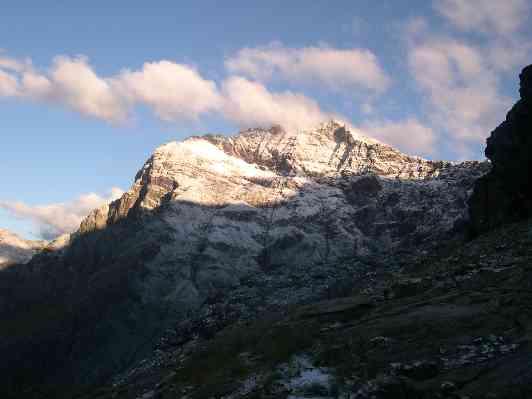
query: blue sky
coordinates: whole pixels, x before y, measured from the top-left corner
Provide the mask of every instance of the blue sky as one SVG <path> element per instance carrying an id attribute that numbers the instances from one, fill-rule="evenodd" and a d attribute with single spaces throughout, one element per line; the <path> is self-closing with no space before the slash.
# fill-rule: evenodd
<path id="1" fill-rule="evenodd" d="M 517 74 L 522 67 L 532 61 L 532 28 L 526 24 L 532 10 L 528 0 L 340 1 L 316 1 L 223 2 L 207 1 L 157 1 L 155 5 L 137 1 L 46 2 L 26 1 L 2 5 L 0 24 L 0 117 L 3 122 L 0 164 L 3 180 L 0 190 L 0 226 L 29 237 L 50 236 L 72 229 L 87 211 L 129 187 L 135 174 L 155 147 L 167 141 L 208 132 L 232 134 L 242 128 L 279 122 L 293 129 L 304 129 L 324 118 L 339 117 L 364 133 L 408 152 L 435 159 L 481 159 L 484 140 L 517 98 Z"/>

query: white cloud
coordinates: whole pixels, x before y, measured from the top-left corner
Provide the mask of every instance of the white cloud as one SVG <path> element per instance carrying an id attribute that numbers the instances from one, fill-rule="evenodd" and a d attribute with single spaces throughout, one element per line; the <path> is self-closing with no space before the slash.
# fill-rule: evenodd
<path id="1" fill-rule="evenodd" d="M 459 29 L 466 31 L 473 31 L 488 34 L 503 35 L 505 36 L 510 35 L 517 31 L 528 21 L 528 17 L 530 10 L 530 4 L 529 0 L 439 0 L 434 3 L 436 10 L 442 14 L 446 19 Z"/>
<path id="2" fill-rule="evenodd" d="M 347 50 L 323 47 L 288 48 L 276 43 L 268 46 L 242 49 L 233 57 L 227 59 L 225 63 L 227 70 L 234 74 L 240 74 L 263 82 L 278 78 L 297 83 L 319 83 L 333 89 L 339 90 L 366 89 L 377 92 L 382 92 L 390 85 L 390 79 L 380 65 L 376 56 L 370 51 L 366 49 L 347 49 Z"/>
<path id="3" fill-rule="evenodd" d="M 32 70 L 28 70 L 30 71 L 25 71 L 22 75 L 22 86 L 24 95 L 33 99 L 39 100 L 46 100 L 48 96 L 50 100 L 54 97 L 53 93 L 54 89 L 51 81 L 47 77 L 43 76 Z M 56 102 L 59 98 L 59 94 L 55 94 Z"/>
<path id="4" fill-rule="evenodd" d="M 16 96 L 18 92 L 18 82 L 15 76 L 11 74 L 0 69 L 0 96 Z"/>
<path id="5" fill-rule="evenodd" d="M 125 70 L 116 76 L 102 77 L 96 73 L 85 57 L 72 58 L 63 56 L 55 58 L 49 71 L 43 72 L 34 69 L 30 61 L 21 61 L 3 56 L 0 60 L 0 96 L 26 98 L 35 101 L 57 104 L 87 116 L 113 123 L 121 123 L 126 121 L 134 105 L 141 104 L 148 106 L 160 119 L 168 121 L 191 120 L 206 112 L 219 109 L 221 101 L 215 83 L 205 79 L 192 67 L 163 60 L 158 62 L 144 64 L 142 69 L 138 71 Z"/>
<path id="6" fill-rule="evenodd" d="M 485 40 L 478 47 L 492 67 L 503 72 L 508 72 L 515 75 L 515 71 L 528 63 L 532 54 L 532 44 L 528 38 L 523 36 L 522 30 L 530 19 L 532 11 L 532 5 L 529 0 L 438 0 L 434 4 L 436 10 L 449 22 L 455 27 L 464 32 L 473 32 L 479 34 Z"/>
<path id="7" fill-rule="evenodd" d="M 58 104 L 78 112 L 83 115 L 96 118 L 115 123 L 122 122 L 127 118 L 127 109 L 123 101 L 112 89 L 107 81 L 96 74 L 85 57 L 72 58 L 66 57 L 56 57 L 48 73 L 42 73 L 34 69 L 30 61 L 21 61 L 3 56 L 0 60 L 0 68 L 10 69 L 14 75 L 10 75 L 8 90 L 1 88 L 5 85 L 5 72 L 0 71 L 0 96 L 15 96 L 32 100 Z M 16 82 L 16 90 L 12 89 Z"/>
<path id="8" fill-rule="evenodd" d="M 500 71 L 509 73 L 515 76 L 516 72 L 528 64 L 532 58 L 532 42 L 527 39 L 519 37 L 517 35 L 507 39 L 495 39 L 493 43 L 484 50 L 485 56 L 493 66 L 495 68 Z"/>
<path id="9" fill-rule="evenodd" d="M 173 63 L 165 60 L 144 64 L 140 70 L 123 70 L 119 74 L 108 77 L 98 76 L 85 58 L 56 57 L 49 71 L 44 73 L 34 69 L 30 61 L 23 62 L 3 57 L 4 64 L 11 67 L 10 72 L 0 71 L 0 96 L 11 96 L 60 105 L 85 115 L 113 123 L 125 122 L 135 105 L 144 105 L 151 109 L 157 117 L 166 122 L 176 122 L 186 120 L 194 120 L 207 113 L 214 112 L 243 127 L 280 124 L 289 129 L 301 129 L 315 126 L 332 116 L 321 111 L 317 103 L 301 94 L 288 91 L 273 93 L 260 83 L 250 81 L 242 77 L 231 77 L 222 82 L 223 90 L 219 90 L 215 82 L 203 78 L 197 70 L 187 65 Z"/>
<path id="10" fill-rule="evenodd" d="M 66 57 L 57 57 L 54 61 L 50 76 L 49 86 L 45 83 L 44 76 L 34 80 L 33 84 L 39 82 L 39 84 L 31 86 L 32 92 L 28 86 L 28 95 L 39 97 L 43 95 L 42 91 L 46 86 L 45 97 L 64 105 L 85 115 L 112 122 L 123 122 L 127 116 L 127 110 L 122 100 L 112 89 L 109 83 L 97 75 L 88 63 L 87 59 L 82 57 L 73 59 Z"/>
<path id="11" fill-rule="evenodd" d="M 120 197 L 124 193 L 120 188 L 113 187 L 106 196 L 102 196 L 95 193 L 84 194 L 69 202 L 33 206 L 20 202 L 4 201 L 0 201 L 0 207 L 8 211 L 17 217 L 24 219 L 28 219 L 35 223 L 41 236 L 46 239 L 52 239 L 64 233 L 75 231 L 79 227 L 81 220 L 93 210 Z"/>
<path id="12" fill-rule="evenodd" d="M 499 90 L 499 77 L 493 66 L 489 64 L 481 49 L 474 47 L 463 42 L 443 37 L 439 38 L 427 34 L 421 35 L 421 40 L 411 44 L 408 60 L 411 73 L 428 101 L 431 120 L 439 127 L 447 131 L 451 137 L 459 141 L 480 142 L 503 119 L 506 112 L 511 103 L 510 99 L 502 95 Z"/>
<path id="13" fill-rule="evenodd" d="M 13 71 L 18 72 L 25 70 L 31 66 L 31 61 L 27 60 L 18 60 L 3 54 L 2 50 L 0 50 L 0 69 L 4 69 Z"/>
<path id="14" fill-rule="evenodd" d="M 270 92 L 262 84 L 250 81 L 241 77 L 232 77 L 223 82 L 223 91 L 224 97 L 223 112 L 225 117 L 235 122 L 242 127 L 269 126 L 275 124 L 281 124 L 285 129 L 294 131 L 314 127 L 322 122 L 335 117 L 322 111 L 316 102 L 302 95 L 288 91 L 277 93 Z"/>
<path id="15" fill-rule="evenodd" d="M 471 146 L 483 142 L 485 138 L 503 119 L 513 100 L 502 93 L 503 79 L 510 76 L 514 79 L 516 74 L 529 60 L 532 55 L 532 44 L 523 34 L 523 29 L 530 16 L 531 8 L 528 0 L 435 0 L 433 4 L 436 11 L 450 24 L 440 33 L 433 32 L 425 19 L 419 17 L 410 21 L 406 30 L 409 69 L 422 93 L 428 110 L 426 114 L 435 127 L 446 133 L 446 137 L 452 144 L 457 153 L 465 154 L 471 150 Z"/>
<path id="16" fill-rule="evenodd" d="M 389 121 L 385 120 L 379 121 L 367 121 L 359 128 L 368 136 L 390 145 L 411 154 L 426 155 L 432 154 L 435 150 L 436 138 L 436 134 L 431 128 L 424 125 L 414 118 L 410 118 L 400 121 Z"/>
<path id="17" fill-rule="evenodd" d="M 132 71 L 126 70 L 113 80 L 113 84 L 118 93 L 124 96 L 129 102 L 145 104 L 152 108 L 157 116 L 164 121 L 172 121 L 197 118 L 200 114 L 218 109 L 221 101 L 215 82 L 204 79 L 193 67 L 162 60 L 158 62 L 145 63 L 141 71 Z"/>

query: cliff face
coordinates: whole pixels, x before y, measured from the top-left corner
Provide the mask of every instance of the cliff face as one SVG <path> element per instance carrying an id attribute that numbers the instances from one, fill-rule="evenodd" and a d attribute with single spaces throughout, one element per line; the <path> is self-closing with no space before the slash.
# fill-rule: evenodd
<path id="1" fill-rule="evenodd" d="M 531 182 L 532 174 L 532 65 L 525 67 L 520 75 L 520 92 L 521 98 L 508 113 L 505 121 L 494 130 L 488 139 L 485 153 L 492 163 L 492 170 L 477 182 L 470 204 L 471 210 L 471 217 L 474 233 L 481 233 L 503 224 L 527 218 L 532 216 L 532 186 Z"/>

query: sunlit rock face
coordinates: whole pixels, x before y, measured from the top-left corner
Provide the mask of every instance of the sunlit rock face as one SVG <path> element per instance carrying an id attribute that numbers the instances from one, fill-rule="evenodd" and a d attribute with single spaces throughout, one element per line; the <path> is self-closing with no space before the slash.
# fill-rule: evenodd
<path id="1" fill-rule="evenodd" d="M 14 264 L 22 264 L 26 263 L 39 251 L 46 245 L 46 241 L 37 241 L 25 240 L 15 234 L 3 229 L 0 229 L 0 270 Z"/>
<path id="2" fill-rule="evenodd" d="M 278 195 L 278 187 L 269 187 L 282 180 L 284 197 L 289 197 L 308 184 L 321 183 L 336 184 L 336 180 L 367 174 L 373 174 L 386 179 L 417 180 L 438 176 L 442 171 L 455 167 L 450 162 L 435 162 L 405 155 L 388 146 L 362 136 L 335 122 L 330 122 L 310 131 L 286 133 L 281 127 L 248 130 L 233 137 L 209 135 L 190 138 L 182 142 L 172 142 L 158 148 L 137 174 L 133 187 L 119 200 L 94 212 L 82 223 L 81 232 L 99 229 L 128 215 L 130 211 L 157 209 L 163 202 L 176 201 L 186 201 L 197 204 L 216 205 L 241 204 L 256 207 L 259 197 L 265 202 L 281 200 Z"/>
<path id="3" fill-rule="evenodd" d="M 151 272 L 140 284 L 146 300 L 157 302 L 162 298 L 177 303 L 199 303 L 213 292 L 237 286 L 246 275 L 305 264 L 332 263 L 340 259 L 389 254 L 396 250 L 417 251 L 439 239 L 448 237 L 460 230 L 467 217 L 467 200 L 474 180 L 487 170 L 487 164 L 475 162 L 456 164 L 441 161 L 435 162 L 405 155 L 388 146 L 362 136 L 340 123 L 330 122 L 310 131 L 288 133 L 279 127 L 249 130 L 232 137 L 210 135 L 190 138 L 182 142 L 172 142 L 158 148 L 137 174 L 133 187 L 118 200 L 95 211 L 81 223 L 79 236 L 132 220 L 142 231 L 138 245 L 153 236 L 164 237 L 158 240 L 152 257 L 143 264 Z"/>
<path id="4" fill-rule="evenodd" d="M 532 217 L 532 186 L 531 182 L 532 174 L 532 65 L 528 65 L 520 74 L 520 92 L 521 98 L 508 113 L 505 121 L 500 124 L 491 134 L 487 140 L 486 155 L 492 162 L 492 171 L 477 182 L 474 194 L 471 200 L 471 211 L 472 227 L 475 234 L 481 233 L 506 223 Z"/>

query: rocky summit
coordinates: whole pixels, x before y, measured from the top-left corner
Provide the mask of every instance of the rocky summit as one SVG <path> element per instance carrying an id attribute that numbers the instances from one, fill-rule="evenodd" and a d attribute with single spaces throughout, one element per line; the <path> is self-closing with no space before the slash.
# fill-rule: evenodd
<path id="1" fill-rule="evenodd" d="M 199 136 L 159 146 L 137 174 L 131 187 L 121 198 L 91 213 L 74 234 L 34 256 L 29 263 L 8 268 L 0 274 L 0 315 L 5 327 L 0 341 L 2 389 L 7 398 L 298 398 L 518 398 L 530 395 L 530 297 L 530 220 L 526 219 L 512 226 L 513 217 L 484 222 L 484 216 L 513 204 L 527 210 L 529 187 L 526 156 L 512 157 L 513 144 L 527 127 L 528 71 L 521 74 L 522 100 L 510 113 L 505 128 L 492 135 L 487 151 L 494 163 L 468 162 L 430 161 L 406 155 L 386 145 L 360 135 L 354 128 L 332 121 L 307 131 L 289 132 L 280 127 L 247 130 L 231 137 L 215 135 Z M 486 182 L 502 179 L 509 170 L 522 171 L 495 202 L 482 200 Z M 466 242 L 471 229 L 484 234 Z"/>

